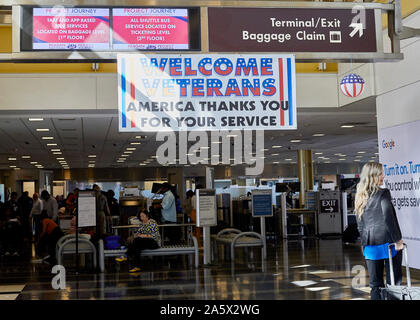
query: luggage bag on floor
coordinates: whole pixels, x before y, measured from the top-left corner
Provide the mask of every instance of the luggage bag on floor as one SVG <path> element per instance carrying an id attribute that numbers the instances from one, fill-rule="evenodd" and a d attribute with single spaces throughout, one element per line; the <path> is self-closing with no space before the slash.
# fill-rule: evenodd
<path id="1" fill-rule="evenodd" d="M 407 286 L 398 285 L 400 286 L 395 285 L 395 281 L 393 269 L 391 249 L 391 245 L 392 246 L 396 244 L 391 244 L 388 246 L 390 271 L 391 285 L 386 284 L 386 287 L 382 289 L 382 295 L 384 300 L 420 300 L 420 287 L 411 287 L 411 280 L 408 259 L 407 249 L 407 245 L 405 243 L 403 248 L 406 265 L 406 270 Z"/>

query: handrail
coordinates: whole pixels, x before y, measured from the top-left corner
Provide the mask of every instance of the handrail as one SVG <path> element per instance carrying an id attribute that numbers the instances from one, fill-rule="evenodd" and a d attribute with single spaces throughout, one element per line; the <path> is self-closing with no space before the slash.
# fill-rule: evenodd
<path id="1" fill-rule="evenodd" d="M 218 232 L 218 234 L 216 236 L 217 238 L 222 235 L 226 233 L 235 233 L 239 234 L 242 232 L 238 229 L 232 228 L 227 228 L 225 229 L 224 229 Z"/>
<path id="2" fill-rule="evenodd" d="M 60 266 L 62 263 L 62 254 L 64 250 L 64 248 L 69 244 L 77 242 L 75 238 L 72 238 L 65 241 L 61 245 L 58 250 L 57 257 L 57 262 Z M 88 244 L 91 247 L 94 258 L 93 257 L 94 268 L 96 268 L 97 260 L 96 262 L 97 256 L 97 251 L 94 245 L 91 241 L 87 239 L 79 238 L 78 240 L 79 244 L 82 243 Z"/>

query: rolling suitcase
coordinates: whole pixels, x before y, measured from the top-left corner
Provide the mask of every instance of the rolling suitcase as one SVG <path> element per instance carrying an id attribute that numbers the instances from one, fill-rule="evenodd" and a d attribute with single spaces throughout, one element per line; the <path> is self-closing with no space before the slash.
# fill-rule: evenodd
<path id="1" fill-rule="evenodd" d="M 400 286 L 395 285 L 394 273 L 393 270 L 391 250 L 391 246 L 396 244 L 391 244 L 388 246 L 390 271 L 391 285 L 386 284 L 386 287 L 382 289 L 382 295 L 384 300 L 420 300 L 420 287 L 411 287 L 411 280 L 409 266 L 408 261 L 407 246 L 405 243 L 403 248 L 406 265 L 406 270 L 407 286 L 398 285 Z"/>

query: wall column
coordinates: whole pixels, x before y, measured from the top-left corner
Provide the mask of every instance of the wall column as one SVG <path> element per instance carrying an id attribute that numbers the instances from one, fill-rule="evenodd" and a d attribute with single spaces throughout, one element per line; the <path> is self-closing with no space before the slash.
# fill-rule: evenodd
<path id="1" fill-rule="evenodd" d="M 313 189 L 313 171 L 312 154 L 312 150 L 298 150 L 298 162 L 297 160 L 298 167 L 298 178 L 300 183 L 299 202 L 299 207 L 302 208 L 305 203 L 305 192 Z"/>

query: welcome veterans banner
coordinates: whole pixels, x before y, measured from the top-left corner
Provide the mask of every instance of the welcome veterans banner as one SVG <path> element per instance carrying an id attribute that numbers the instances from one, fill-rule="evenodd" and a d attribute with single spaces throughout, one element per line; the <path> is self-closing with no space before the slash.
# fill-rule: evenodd
<path id="1" fill-rule="evenodd" d="M 203 130 L 281 130 L 296 129 L 296 93 L 295 60 L 293 55 L 237 54 L 184 54 L 180 55 L 136 54 L 119 54 L 118 62 L 119 131 L 128 132 L 147 131 L 152 132 L 160 131 Z"/>

